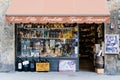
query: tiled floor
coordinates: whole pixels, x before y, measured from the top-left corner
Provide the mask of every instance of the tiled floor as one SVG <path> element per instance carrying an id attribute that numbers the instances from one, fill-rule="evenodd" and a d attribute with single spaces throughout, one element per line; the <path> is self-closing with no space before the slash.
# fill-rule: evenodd
<path id="1" fill-rule="evenodd" d="M 80 58 L 80 70 L 85 71 L 83 70 L 88 71 L 89 71 L 92 72 L 90 71 L 94 72 L 94 65 L 93 65 L 91 60 L 88 58 Z"/>

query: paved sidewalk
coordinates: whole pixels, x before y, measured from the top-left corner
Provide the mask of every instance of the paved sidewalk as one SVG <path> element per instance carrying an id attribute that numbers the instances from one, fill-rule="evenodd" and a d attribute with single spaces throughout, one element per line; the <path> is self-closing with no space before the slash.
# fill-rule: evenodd
<path id="1" fill-rule="evenodd" d="M 0 73 L 0 80 L 120 80 L 120 75 L 112 75 L 98 74 L 94 72 L 78 71 L 80 72 L 10 72 L 6 73 L 4 72 Z"/>

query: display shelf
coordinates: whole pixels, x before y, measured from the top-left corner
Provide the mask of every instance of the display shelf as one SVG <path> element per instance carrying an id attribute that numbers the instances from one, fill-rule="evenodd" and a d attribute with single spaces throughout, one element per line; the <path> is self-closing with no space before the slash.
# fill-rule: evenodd
<path id="1" fill-rule="evenodd" d="M 61 30 L 65 29 L 69 29 L 67 30 L 72 29 L 73 29 L 73 27 L 70 27 L 66 28 L 23 28 L 25 29 L 32 30 L 30 29 L 39 30 L 47 30 L 54 29 L 52 30 L 59 29 L 63 29 Z"/>
<path id="2" fill-rule="evenodd" d="M 90 25 L 84 24 L 86 25 L 83 24 L 81 25 L 80 26 L 80 43 L 79 41 L 80 45 L 80 54 L 82 55 L 86 55 L 90 56 L 88 55 L 92 56 L 93 48 L 95 44 L 99 43 L 99 41 L 103 38 L 102 34 L 103 36 L 102 32 L 102 28 L 101 24 L 95 24 L 97 25 L 93 24 L 88 24 Z"/>
<path id="3" fill-rule="evenodd" d="M 85 44 L 94 45 L 96 43 L 94 42 L 83 42 L 85 41 L 82 42 L 81 40 L 80 44 L 87 43 Z"/>
<path id="4" fill-rule="evenodd" d="M 56 72 L 57 71 L 58 73 L 59 69 L 59 61 L 62 60 L 71 60 L 75 61 L 76 67 L 75 66 L 76 71 L 79 71 L 79 58 L 71 58 L 67 57 L 69 58 L 63 57 L 58 57 L 60 58 L 56 57 L 47 57 L 45 58 L 49 61 L 50 65 L 50 71 L 55 71 Z M 39 60 L 38 59 L 38 57 L 34 58 L 35 61 Z M 23 61 L 24 59 L 25 61 L 25 57 L 21 57 Z M 42 60 L 46 59 L 44 58 L 46 57 L 41 57 Z M 28 57 L 28 60 L 31 60 L 31 57 Z M 17 62 L 16 61 L 16 63 L 17 63 Z M 17 66 L 16 67 L 17 69 Z"/>
<path id="5" fill-rule="evenodd" d="M 75 40 L 75 38 L 50 38 L 38 37 L 28 37 L 30 38 L 26 37 L 21 38 L 24 39 L 60 39 L 61 40 L 66 39 L 70 39 Z"/>
<path id="6" fill-rule="evenodd" d="M 75 59 L 79 57 L 65 57 L 61 56 L 63 57 L 41 57 L 39 58 L 50 59 L 58 59 L 56 58 L 63 59 L 70 58 L 71 59 Z M 17 56 L 17 58 L 22 58 L 23 59 L 27 57 L 28 59 L 32 59 L 30 58 L 33 57 L 36 59 L 40 57 L 38 56 L 34 57 L 34 56 L 25 55 L 23 56 Z"/>
<path id="7" fill-rule="evenodd" d="M 76 26 L 68 27 L 55 27 L 51 26 L 53 27 L 48 27 L 49 26 L 47 24 L 45 25 L 44 23 L 44 26 L 47 26 L 47 27 L 42 28 L 34 26 L 30 26 L 28 25 L 27 27 L 27 25 L 23 27 L 19 26 L 15 26 L 17 27 L 16 30 L 17 34 L 16 37 L 17 41 L 16 43 L 20 48 L 19 50 L 17 47 L 17 53 L 24 54 L 28 54 L 28 55 L 32 53 L 33 52 L 36 56 L 36 53 L 41 54 L 47 55 L 43 57 L 64 57 L 62 56 L 67 57 L 65 58 L 72 56 L 70 55 L 77 57 L 78 53 L 78 48 L 75 49 L 77 41 L 78 32 L 77 28 L 78 29 Z"/>

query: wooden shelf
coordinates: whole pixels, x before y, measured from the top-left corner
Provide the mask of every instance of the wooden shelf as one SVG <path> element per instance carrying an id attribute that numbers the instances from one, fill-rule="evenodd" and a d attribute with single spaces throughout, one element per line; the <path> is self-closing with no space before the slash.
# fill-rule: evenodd
<path id="1" fill-rule="evenodd" d="M 20 30 L 21 28 L 24 29 L 33 30 L 31 29 L 36 30 L 50 30 L 53 29 L 51 30 L 60 29 L 65 29 L 69 30 L 74 28 L 72 27 L 64 28 L 66 27 L 60 28 L 22 28 L 21 26 Z"/>
<path id="2" fill-rule="evenodd" d="M 39 37 L 41 38 L 37 37 L 33 37 L 27 38 L 29 37 L 25 37 L 22 39 L 76 39 L 74 38 L 49 38 Z"/>

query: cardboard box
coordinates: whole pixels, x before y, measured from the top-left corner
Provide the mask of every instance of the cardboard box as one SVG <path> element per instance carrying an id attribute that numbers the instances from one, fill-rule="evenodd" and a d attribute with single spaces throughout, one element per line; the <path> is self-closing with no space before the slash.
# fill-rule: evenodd
<path id="1" fill-rule="evenodd" d="M 47 62 L 39 62 L 41 63 L 36 63 L 36 71 L 39 71 L 37 72 L 42 71 L 49 71 L 50 69 L 50 64 Z"/>
<path id="2" fill-rule="evenodd" d="M 95 68 L 95 72 L 98 73 L 103 74 L 104 73 L 104 69 Z"/>

